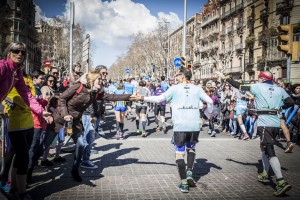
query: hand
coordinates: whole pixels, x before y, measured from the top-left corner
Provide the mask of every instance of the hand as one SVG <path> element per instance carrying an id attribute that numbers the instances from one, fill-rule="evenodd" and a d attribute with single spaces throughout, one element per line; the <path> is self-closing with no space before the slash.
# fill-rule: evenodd
<path id="1" fill-rule="evenodd" d="M 141 99 L 142 98 L 138 95 L 134 95 L 130 96 L 130 99 L 128 100 L 133 101 L 140 101 Z"/>
<path id="2" fill-rule="evenodd" d="M 43 117 L 47 123 L 47 124 L 51 124 L 53 121 L 53 117 L 51 116 L 45 116 L 47 117 Z"/>
<path id="3" fill-rule="evenodd" d="M 66 115 L 65 117 L 64 115 L 64 120 L 67 121 L 72 121 L 73 119 L 74 118 L 70 115 Z"/>
<path id="4" fill-rule="evenodd" d="M 225 75 L 221 72 L 219 71 L 215 71 L 216 75 L 220 77 L 221 79 L 225 79 Z"/>
<path id="5" fill-rule="evenodd" d="M 91 117 L 90 120 L 91 123 L 95 123 L 96 122 L 96 118 L 95 117 Z"/>
<path id="6" fill-rule="evenodd" d="M 52 115 L 50 112 L 44 111 L 42 114 L 44 118 L 47 117 L 48 117 Z"/>

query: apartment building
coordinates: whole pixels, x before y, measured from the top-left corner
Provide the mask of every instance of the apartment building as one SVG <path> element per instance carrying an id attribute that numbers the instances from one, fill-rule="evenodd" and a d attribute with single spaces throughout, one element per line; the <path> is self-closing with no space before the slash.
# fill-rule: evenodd
<path id="1" fill-rule="evenodd" d="M 38 35 L 39 46 L 41 50 L 41 59 L 43 63 L 45 60 L 49 60 L 51 62 L 51 66 L 55 66 L 56 67 L 60 66 L 61 62 L 59 51 L 60 53 L 63 48 L 63 40 L 62 42 L 63 27 L 53 24 L 50 25 L 49 23 L 42 20 L 40 20 L 36 23 L 35 27 L 37 31 Z"/>
<path id="2" fill-rule="evenodd" d="M 219 57 L 218 52 L 220 40 L 219 36 L 220 24 L 220 0 L 209 0 L 205 5 L 202 10 L 202 20 L 200 28 L 201 35 L 200 36 L 198 42 L 199 51 L 197 51 L 198 55 L 200 59 L 200 77 L 198 78 L 205 79 L 211 79 L 216 77 L 214 71 L 218 68 L 219 64 Z"/>
<path id="3" fill-rule="evenodd" d="M 34 25 L 35 25 L 35 6 L 32 0 L 6 0 L 1 2 L 1 11 L 4 7 L 4 15 L 1 16 L 1 21 L 5 20 L 6 22 L 5 30 L 1 30 L 0 50 L 2 54 L 3 51 L 11 42 L 16 41 L 22 42 L 26 44 L 28 51 L 26 61 L 26 71 L 29 72 L 40 66 L 40 57 L 38 56 L 40 51 L 37 47 L 36 33 Z"/>
<path id="4" fill-rule="evenodd" d="M 187 20 L 186 27 L 186 61 L 192 64 L 193 62 L 195 52 L 195 29 L 196 27 L 200 22 L 201 15 L 197 13 L 196 14 L 191 17 L 191 18 Z M 181 57 L 182 55 L 182 48 L 183 30 L 183 26 L 181 26 L 175 30 L 169 35 L 170 45 L 170 53 L 171 63 L 173 64 L 172 60 L 176 57 Z M 172 67 L 171 71 L 170 69 L 171 74 L 174 74 L 174 68 Z"/>

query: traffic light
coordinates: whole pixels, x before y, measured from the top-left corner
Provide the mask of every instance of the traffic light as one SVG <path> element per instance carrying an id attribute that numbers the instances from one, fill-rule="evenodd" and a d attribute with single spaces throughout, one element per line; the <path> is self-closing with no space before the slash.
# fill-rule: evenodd
<path id="1" fill-rule="evenodd" d="M 186 67 L 186 58 L 187 57 L 183 56 L 181 58 L 181 67 Z"/>
<path id="2" fill-rule="evenodd" d="M 285 45 L 281 45 L 277 46 L 277 48 L 279 51 L 283 51 L 289 54 L 292 54 L 293 50 L 293 26 L 292 24 L 288 24 L 286 25 L 281 25 L 277 27 L 278 31 L 281 32 L 286 32 L 286 34 L 284 35 L 279 35 L 278 37 L 278 41 L 281 42 L 287 42 L 287 44 Z"/>

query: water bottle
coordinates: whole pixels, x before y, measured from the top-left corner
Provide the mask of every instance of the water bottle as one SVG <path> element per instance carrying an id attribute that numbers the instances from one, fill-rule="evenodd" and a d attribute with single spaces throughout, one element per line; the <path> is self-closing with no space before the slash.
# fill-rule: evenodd
<path id="1" fill-rule="evenodd" d="M 72 135 L 73 131 L 72 127 L 73 125 L 73 121 L 71 120 L 72 121 L 67 121 L 66 124 L 66 131 L 68 135 Z"/>

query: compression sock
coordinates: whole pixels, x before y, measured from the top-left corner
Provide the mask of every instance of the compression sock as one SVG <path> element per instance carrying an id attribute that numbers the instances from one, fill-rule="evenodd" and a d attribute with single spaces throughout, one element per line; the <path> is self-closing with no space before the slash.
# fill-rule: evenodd
<path id="1" fill-rule="evenodd" d="M 124 124 L 124 123 L 120 123 L 120 130 L 123 134 Z"/>
<path id="2" fill-rule="evenodd" d="M 146 121 L 142 121 L 143 132 L 144 130 L 145 132 L 146 125 Z"/>
<path id="3" fill-rule="evenodd" d="M 192 169 L 194 164 L 195 158 L 196 153 L 195 155 L 195 149 L 189 149 L 191 150 L 187 150 L 187 168 L 188 168 Z"/>
<path id="4" fill-rule="evenodd" d="M 270 160 L 270 164 L 275 174 L 276 178 L 277 179 L 281 179 L 283 178 L 281 170 L 281 166 L 279 161 L 277 157 L 275 156 L 273 157 L 271 157 Z"/>
<path id="5" fill-rule="evenodd" d="M 184 159 L 176 159 L 176 163 L 179 174 L 181 180 L 185 180 L 186 182 L 186 173 L 185 168 L 186 168 Z"/>
<path id="6" fill-rule="evenodd" d="M 136 128 L 139 129 L 139 120 L 136 120 Z"/>
<path id="7" fill-rule="evenodd" d="M 117 120 L 116 125 L 116 129 L 118 132 L 120 128 L 120 124 Z"/>
<path id="8" fill-rule="evenodd" d="M 262 152 L 262 157 L 263 171 L 264 174 L 268 174 L 269 169 L 270 165 L 270 162 L 265 153 L 265 151 Z"/>

